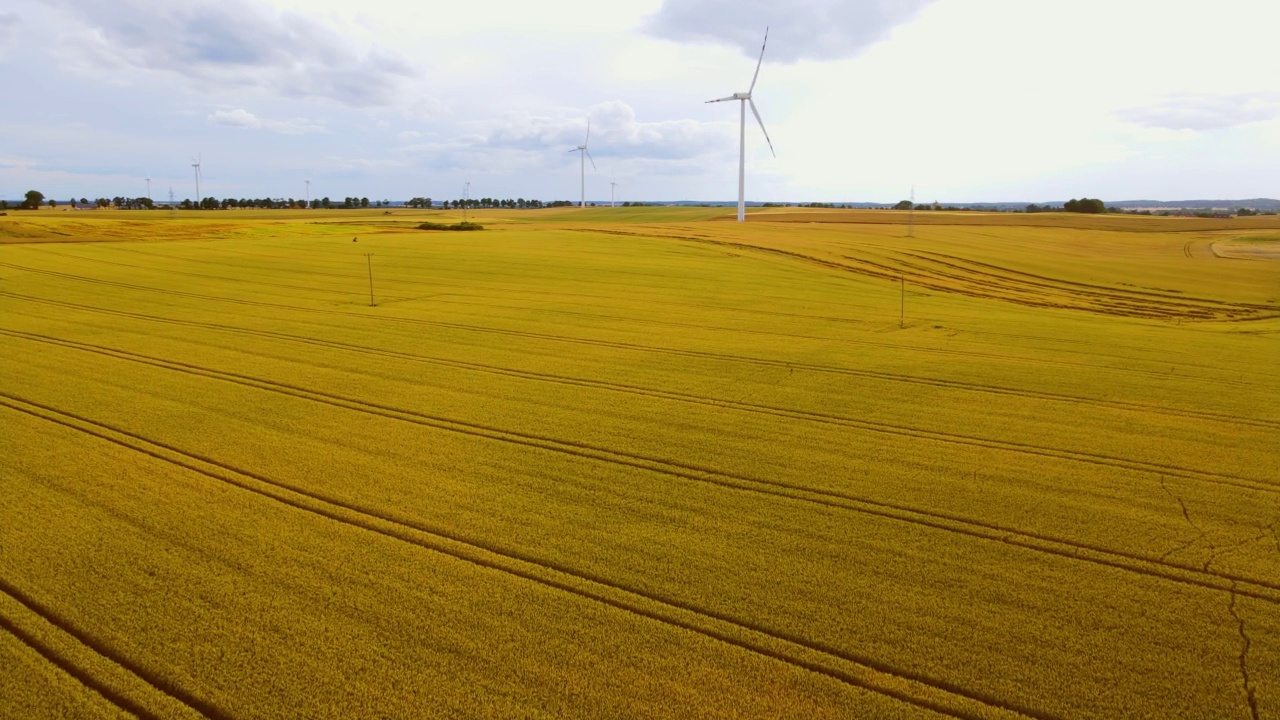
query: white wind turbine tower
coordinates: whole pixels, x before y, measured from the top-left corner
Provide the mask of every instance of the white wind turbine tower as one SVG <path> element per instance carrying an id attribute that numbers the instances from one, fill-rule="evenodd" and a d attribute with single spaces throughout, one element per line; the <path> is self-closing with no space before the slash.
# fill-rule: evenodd
<path id="1" fill-rule="evenodd" d="M 306 208 L 309 209 L 310 207 L 310 188 L 311 182 L 310 178 L 305 180 L 306 190 Z"/>
<path id="2" fill-rule="evenodd" d="M 760 125 L 772 154 L 776 157 L 774 150 L 760 115 L 752 99 L 752 92 L 757 81 L 767 41 L 768 27 L 765 36 L 757 66 L 752 82 L 748 91 L 744 93 L 736 93 L 728 97 L 707 101 L 713 103 L 735 100 L 740 101 L 740 151 L 737 222 L 745 221 L 745 112 L 748 104 Z"/>
<path id="3" fill-rule="evenodd" d="M 580 152 L 581 180 L 581 191 L 580 208 L 585 208 L 585 162 L 590 159 L 594 171 L 597 169 L 589 153 L 588 148 L 590 129 L 590 120 L 588 116 L 586 137 L 583 144 L 567 152 Z"/>
<path id="4" fill-rule="evenodd" d="M 610 207 L 616 207 L 615 198 L 615 191 L 618 183 L 612 181 L 610 182 L 611 188 L 611 202 Z"/>
<path id="5" fill-rule="evenodd" d="M 192 158 L 192 166 L 194 170 L 196 189 L 196 206 L 199 207 L 202 199 L 200 191 L 200 181 L 201 173 L 200 169 L 201 165 L 201 160 L 198 158 Z"/>

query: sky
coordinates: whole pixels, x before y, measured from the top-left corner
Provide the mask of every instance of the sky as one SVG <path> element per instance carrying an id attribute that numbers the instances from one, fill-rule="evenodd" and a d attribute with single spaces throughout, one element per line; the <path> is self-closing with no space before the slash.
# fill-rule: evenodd
<path id="1" fill-rule="evenodd" d="M 311 197 L 458 198 L 469 180 L 472 197 L 578 199 L 579 153 L 590 118 L 588 201 L 627 200 L 736 200 L 740 104 L 705 102 L 749 89 L 767 26 L 769 40 L 753 95 L 776 155 L 748 110 L 746 132 L 747 199 L 754 201 L 897 202 L 912 193 L 920 202 L 1049 201 L 1085 196 L 1110 200 L 1280 197 L 1280 4 L 1271 0 L 1077 0 L 1068 4 L 1031 0 L 651 0 L 611 3 L 570 0 L 459 2 L 368 0 L 5 0 L 0 5 L 0 138 L 0 198 L 13 199 L 34 188 L 56 199 L 147 195 L 195 198 L 192 158 L 201 159 L 203 196 L 304 198 Z"/>

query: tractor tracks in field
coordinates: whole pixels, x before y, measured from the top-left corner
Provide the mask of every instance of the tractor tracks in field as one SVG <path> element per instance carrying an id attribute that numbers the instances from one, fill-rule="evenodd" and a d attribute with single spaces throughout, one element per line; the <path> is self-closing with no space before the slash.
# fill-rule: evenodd
<path id="1" fill-rule="evenodd" d="M 630 587 L 617 581 L 409 518 L 351 503 L 199 455 L 84 417 L 0 391 L 0 406 L 89 435 L 302 511 L 452 557 L 460 561 L 513 576 L 666 625 L 693 633 L 858 687 L 952 717 L 969 720 L 999 717 L 1022 717 L 1037 720 L 1056 720 L 1055 716 L 1012 704 L 1005 700 L 834 647 L 652 591 Z"/>
<path id="2" fill-rule="evenodd" d="M 462 300 L 459 293 L 448 292 L 427 296 L 435 303 L 484 308 L 495 308 L 552 315 L 707 331 L 812 340 L 826 343 L 880 348 L 953 357 L 969 357 L 994 361 L 1077 368 L 1149 377 L 1165 377 L 1165 372 L 1131 368 L 1109 367 L 1077 361 L 1007 355 L 960 349 L 910 346 L 893 343 L 783 332 L 624 316 L 559 308 L 546 308 Z M 258 286 L 323 293 L 351 297 L 353 290 L 313 287 L 179 271 L 164 270 L 165 273 Z M 797 317 L 846 324 L 858 321 L 848 318 L 807 315 L 709 305 L 698 305 L 719 310 L 743 311 L 762 315 Z M 155 271 L 154 267 L 87 257 L 40 248 L 39 252 L 70 258 L 140 270 Z M 130 248 L 114 248 L 171 260 L 225 265 L 243 270 L 243 266 L 218 261 L 173 257 Z M 272 272 L 284 272 L 310 276 L 324 275 L 358 283 L 362 289 L 364 278 L 330 273 L 273 268 Z M 410 281 L 393 279 L 388 282 L 396 285 L 440 289 L 440 282 L 416 280 Z M 423 296 L 408 297 L 387 296 L 380 304 L 419 299 Z M 607 296 L 582 295 L 595 301 L 612 299 Z M 557 295 L 552 293 L 529 290 L 519 292 L 538 295 Z"/>
<path id="3" fill-rule="evenodd" d="M 909 274 L 913 283 L 932 290 L 1035 307 L 1079 310 L 1102 314 L 1160 320 L 1175 318 L 1245 320 L 1279 317 L 1274 307 L 1126 290 L 1056 279 L 935 253 L 920 254 L 903 252 L 899 254 L 939 266 L 933 268 L 902 260 L 895 265 L 850 255 L 840 255 L 841 261 L 778 248 L 690 235 L 657 235 L 616 231 L 612 233 L 734 247 L 742 250 L 774 255 L 834 270 L 858 274 L 895 282 Z M 1044 289 L 1059 293 L 1063 299 L 1058 302 L 1042 299 Z M 948 257 L 960 263 L 937 259 Z"/>
<path id="4" fill-rule="evenodd" d="M 1280 605 L 1280 584 L 1247 577 L 1166 562 L 1160 559 L 981 521 L 954 514 L 918 508 L 839 491 L 776 480 L 763 479 L 701 466 L 599 447 L 586 443 L 546 437 L 446 418 L 253 377 L 71 341 L 0 329 L 0 333 L 209 379 L 217 380 L 348 410 L 473 437 L 512 444 L 621 467 L 631 468 L 692 482 L 888 519 L 1153 577 L 1223 591 L 1233 582 L 1241 583 L 1240 593 Z"/>
<path id="5" fill-rule="evenodd" d="M 994 281 L 1009 281 L 1025 284 L 1037 290 L 1041 289 L 1074 292 L 1105 298 L 1130 301 L 1137 299 L 1180 308 L 1199 308 L 1203 306 L 1244 312 L 1249 311 L 1275 311 L 1273 307 L 1260 304 L 1225 301 L 1150 290 L 1117 288 L 1054 278 L 951 255 L 929 251 L 901 252 L 907 256 L 933 263 L 961 272 L 987 277 Z"/>
<path id="6" fill-rule="evenodd" d="M 353 295 L 352 290 L 302 286 L 263 280 L 255 280 L 243 278 L 234 278 L 184 271 L 166 269 L 161 271 L 167 275 L 174 275 L 206 279 L 299 291 L 340 295 L 347 297 Z M 155 268 L 124 263 L 98 258 L 87 257 L 40 248 L 38 252 L 84 261 L 135 269 L 155 271 Z M 353 276 L 343 278 L 354 283 L 358 283 L 364 279 Z"/>
<path id="7" fill-rule="evenodd" d="M 1168 415 L 1276 429 L 1280 429 L 1280 421 L 1236 416 L 1219 413 L 1070 395 L 969 382 L 793 361 L 687 349 L 667 348 L 617 341 L 601 340 L 472 325 L 445 321 L 390 316 L 244 300 L 138 286 L 77 276 L 68 276 L 84 281 L 185 297 L 265 308 L 439 328 L 536 340 L 731 363 L 770 366 L 790 371 L 796 369 L 843 376 L 1016 397 L 1027 399 Z M 174 321 L 163 318 L 38 298 L 0 290 L 0 295 L 33 302 L 72 307 L 98 312 L 115 313 L 164 322 L 183 322 L 197 324 L 193 321 Z M 32 270 L 36 272 L 61 276 L 65 274 L 52 271 Z M 225 326 L 208 324 L 212 328 L 229 329 Z"/>
<path id="8" fill-rule="evenodd" d="M 0 592 L 23 609 L 71 639 L 62 644 L 75 643 L 80 654 L 93 654 L 112 665 L 113 682 L 104 676 L 105 670 L 87 668 L 65 648 L 59 648 L 17 622 L 0 611 L 0 630 L 6 631 L 65 673 L 118 708 L 143 720 L 164 720 L 180 709 L 171 706 L 162 714 L 133 697 L 138 692 L 156 693 L 161 697 L 153 698 L 153 704 L 161 706 L 179 703 L 181 708 L 212 720 L 232 720 L 232 716 L 210 703 L 185 690 L 163 675 L 147 669 L 76 626 L 74 622 L 4 578 L 0 577 Z M 126 673 L 129 677 L 125 684 L 134 685 L 134 692 L 127 692 L 119 686 L 123 682 L 119 676 Z M 146 690 L 136 687 L 145 684 Z"/>
<path id="9" fill-rule="evenodd" d="M 790 409 L 765 404 L 718 398 L 605 381 L 590 380 L 544 373 L 517 370 L 464 361 L 442 359 L 399 351 L 383 350 L 338 342 L 317 340 L 270 331 L 231 329 L 245 334 L 345 351 L 486 373 L 538 382 L 545 382 L 629 394 L 639 396 L 837 426 L 902 437 L 1083 463 L 1160 475 L 1167 474 L 1177 477 L 1262 492 L 1280 493 L 1280 485 L 1253 478 L 1184 467 L 1168 463 L 1155 463 L 1097 453 L 1069 450 L 855 418 L 836 414 Z M 307 389 L 113 348 L 21 331 L 0 328 L 0 333 L 95 352 L 103 352 L 117 358 L 138 361 L 172 369 L 189 368 L 204 372 L 312 392 Z M 229 329 L 224 326 L 199 325 L 211 329 Z M 363 403 L 360 399 L 341 398 L 345 401 Z M 486 428 L 498 432 L 509 432 L 500 428 Z M 686 466 L 701 471 L 707 468 Z"/>

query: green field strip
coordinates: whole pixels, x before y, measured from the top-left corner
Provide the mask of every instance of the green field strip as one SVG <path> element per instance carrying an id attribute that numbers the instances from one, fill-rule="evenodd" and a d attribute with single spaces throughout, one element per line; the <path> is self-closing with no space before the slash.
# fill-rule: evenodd
<path id="1" fill-rule="evenodd" d="M 673 599 L 654 596 L 612 582 L 506 550 L 329 498 L 151 440 L 104 424 L 1 392 L 0 405 L 107 441 L 307 512 L 444 554 L 683 629 L 926 709 L 956 718 L 1026 717 L 1047 720 L 1055 717 L 953 685 L 942 680 L 919 676 L 884 664 L 736 620 Z M 200 708 L 211 718 L 225 717 L 204 707 Z"/>

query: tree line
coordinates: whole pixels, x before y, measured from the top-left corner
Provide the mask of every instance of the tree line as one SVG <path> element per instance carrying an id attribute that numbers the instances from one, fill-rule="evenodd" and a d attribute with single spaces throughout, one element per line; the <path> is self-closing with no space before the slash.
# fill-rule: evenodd
<path id="1" fill-rule="evenodd" d="M 198 200 L 184 199 L 171 207 L 183 210 L 224 210 L 236 208 L 269 209 L 346 209 L 391 207 L 391 201 L 386 199 L 373 201 L 366 197 L 346 197 L 339 201 L 324 197 L 312 200 L 288 198 L 218 198 L 210 196 Z M 523 198 L 507 199 L 490 198 L 446 200 L 438 203 L 430 198 L 416 196 L 405 203 L 406 207 L 418 209 L 535 209 L 573 206 L 577 203 L 566 200 L 553 201 L 529 200 Z M 99 198 L 93 201 L 86 198 L 72 198 L 66 203 L 73 208 L 86 207 L 129 209 L 152 209 L 166 206 L 146 197 L 130 198 L 118 196 L 113 198 Z M 29 190 L 16 209 L 35 210 L 47 203 L 51 207 L 57 207 L 59 202 L 35 190 Z M 0 200 L 0 211 L 11 208 L 7 201 Z M 642 203 L 623 203 L 624 206 L 638 206 Z"/>

